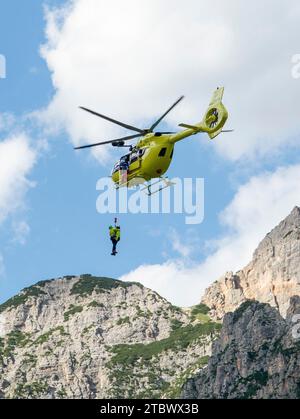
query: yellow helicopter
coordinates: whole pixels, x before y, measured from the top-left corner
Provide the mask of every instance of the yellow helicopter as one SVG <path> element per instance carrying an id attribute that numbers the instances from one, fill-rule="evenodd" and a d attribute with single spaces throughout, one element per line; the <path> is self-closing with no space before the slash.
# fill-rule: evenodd
<path id="1" fill-rule="evenodd" d="M 186 129 L 176 133 L 168 132 L 154 132 L 155 129 L 167 115 L 185 96 L 180 97 L 149 129 L 141 129 L 121 122 L 83 107 L 81 109 L 137 133 L 117 139 L 103 142 L 76 147 L 75 150 L 88 148 L 107 144 L 111 144 L 115 147 L 129 147 L 129 153 L 121 157 L 119 161 L 114 165 L 111 177 L 117 188 L 134 186 L 146 183 L 145 188 L 150 196 L 153 193 L 151 189 L 155 184 L 163 182 L 164 186 L 159 188 L 159 191 L 174 184 L 167 177 L 162 177 L 167 171 L 172 160 L 175 143 L 195 134 L 205 131 L 212 140 L 222 132 L 232 132 L 232 130 L 222 130 L 228 118 L 228 113 L 222 102 L 224 92 L 224 88 L 217 88 L 213 95 L 211 101 L 202 121 L 193 125 L 183 123 L 178 126 Z M 126 141 L 141 137 L 135 145 L 126 145 Z M 150 183 L 151 179 L 156 179 L 156 183 Z"/>

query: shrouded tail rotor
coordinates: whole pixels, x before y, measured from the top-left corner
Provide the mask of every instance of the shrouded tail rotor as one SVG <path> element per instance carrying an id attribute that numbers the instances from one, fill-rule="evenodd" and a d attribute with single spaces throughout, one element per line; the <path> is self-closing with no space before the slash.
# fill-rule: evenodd
<path id="1" fill-rule="evenodd" d="M 188 131 L 184 131 L 178 134 L 173 137 L 173 142 L 179 141 L 187 136 L 198 133 L 202 132 L 206 132 L 212 140 L 222 132 L 225 132 L 223 128 L 228 118 L 228 113 L 225 107 L 222 102 L 224 92 L 224 88 L 218 88 L 214 93 L 212 97 L 211 101 L 202 121 L 196 124 L 189 124 L 183 123 L 178 125 L 187 129 Z M 194 131 L 192 133 L 189 131 Z"/>
<path id="2" fill-rule="evenodd" d="M 211 139 L 215 138 L 215 137 L 221 133 L 224 126 L 228 118 L 228 113 L 225 107 L 222 102 L 224 92 L 224 88 L 218 88 L 214 93 L 208 109 L 207 110 L 203 120 L 203 124 L 205 128 L 205 130 L 208 134 Z"/>

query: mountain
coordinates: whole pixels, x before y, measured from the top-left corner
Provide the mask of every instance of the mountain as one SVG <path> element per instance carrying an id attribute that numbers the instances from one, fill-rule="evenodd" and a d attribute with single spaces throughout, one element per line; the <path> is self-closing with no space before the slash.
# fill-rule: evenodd
<path id="1" fill-rule="evenodd" d="M 0 306 L 0 398 L 293 398 L 300 398 L 300 222 L 300 210 L 297 206 L 259 245 L 249 265 L 235 274 L 229 273 L 209 287 L 200 304 L 189 309 L 175 307 L 155 292 L 137 283 L 128 283 L 108 278 L 100 278 L 89 275 L 71 276 L 40 282 L 24 290 Z"/>
<path id="2" fill-rule="evenodd" d="M 286 320 L 279 314 L 278 310 L 267 304 L 249 301 L 241 305 L 234 313 L 225 314 L 223 326 L 220 338 L 213 346 L 213 354 L 209 361 L 208 366 L 195 376 L 187 381 L 181 394 L 181 398 L 194 399 L 300 399 L 300 345 L 299 324 L 296 328 L 293 319 L 295 313 L 300 313 L 300 297 L 292 297 Z"/>
<path id="3" fill-rule="evenodd" d="M 220 324 L 211 322 L 207 314 L 208 308 L 200 305 L 191 310 L 183 310 L 173 306 L 154 292 L 138 284 L 126 283 L 108 278 L 98 278 L 88 275 L 77 277 L 71 276 L 39 283 L 24 290 L 18 295 L 0 306 L 0 314 L 2 322 L 2 337 L 0 341 L 0 398 L 101 398 L 162 397 L 178 395 L 188 373 L 195 372 L 207 363 L 211 350 L 212 341 L 219 335 Z"/>
<path id="4" fill-rule="evenodd" d="M 243 269 L 235 274 L 232 272 L 227 273 L 206 290 L 202 303 L 210 307 L 212 317 L 216 319 L 222 319 L 225 313 L 234 311 L 244 302 L 250 299 L 269 304 L 273 307 L 277 308 L 285 318 L 289 305 L 290 298 L 296 295 L 300 295 L 300 207 L 295 207 L 291 214 L 269 233 L 263 240 L 255 251 L 253 256 L 253 260 Z"/>

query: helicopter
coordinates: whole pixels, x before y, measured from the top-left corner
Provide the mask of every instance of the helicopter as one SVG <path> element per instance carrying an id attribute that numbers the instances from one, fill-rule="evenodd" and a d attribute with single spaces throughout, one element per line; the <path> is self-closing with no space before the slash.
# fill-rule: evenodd
<path id="1" fill-rule="evenodd" d="M 145 189 L 150 196 L 154 193 L 152 189 L 154 185 L 162 183 L 157 192 L 174 184 L 164 175 L 168 170 L 172 160 L 174 152 L 174 147 L 176 143 L 186 138 L 203 132 L 207 133 L 211 140 L 223 132 L 231 132 L 234 130 L 222 130 L 228 118 L 228 113 L 222 102 L 224 91 L 224 87 L 215 90 L 208 108 L 201 122 L 194 124 L 181 123 L 179 126 L 185 129 L 178 132 L 161 132 L 155 131 L 156 128 L 169 113 L 183 100 L 184 96 L 180 97 L 158 120 L 154 122 L 150 128 L 142 129 L 124 123 L 81 106 L 80 109 L 127 129 L 136 133 L 118 139 L 101 142 L 75 147 L 76 150 L 89 148 L 107 144 L 120 148 L 128 147 L 129 153 L 121 157 L 114 166 L 112 171 L 111 176 L 116 188 L 129 187 L 145 184 Z M 127 141 L 139 138 L 135 145 L 126 145 Z M 154 183 L 150 183 L 152 179 L 156 179 Z"/>

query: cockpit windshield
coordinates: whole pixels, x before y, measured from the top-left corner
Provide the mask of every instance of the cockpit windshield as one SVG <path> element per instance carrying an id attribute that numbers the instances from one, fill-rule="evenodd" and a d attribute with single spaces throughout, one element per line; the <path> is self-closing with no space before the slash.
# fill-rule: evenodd
<path id="1" fill-rule="evenodd" d="M 119 161 L 114 165 L 112 172 L 112 174 L 120 170 L 128 170 L 129 167 L 131 163 L 135 162 L 138 158 L 140 158 L 145 154 L 146 148 L 142 148 L 144 149 L 138 149 L 140 150 L 134 149 L 132 152 L 125 155 L 121 157 Z"/>

